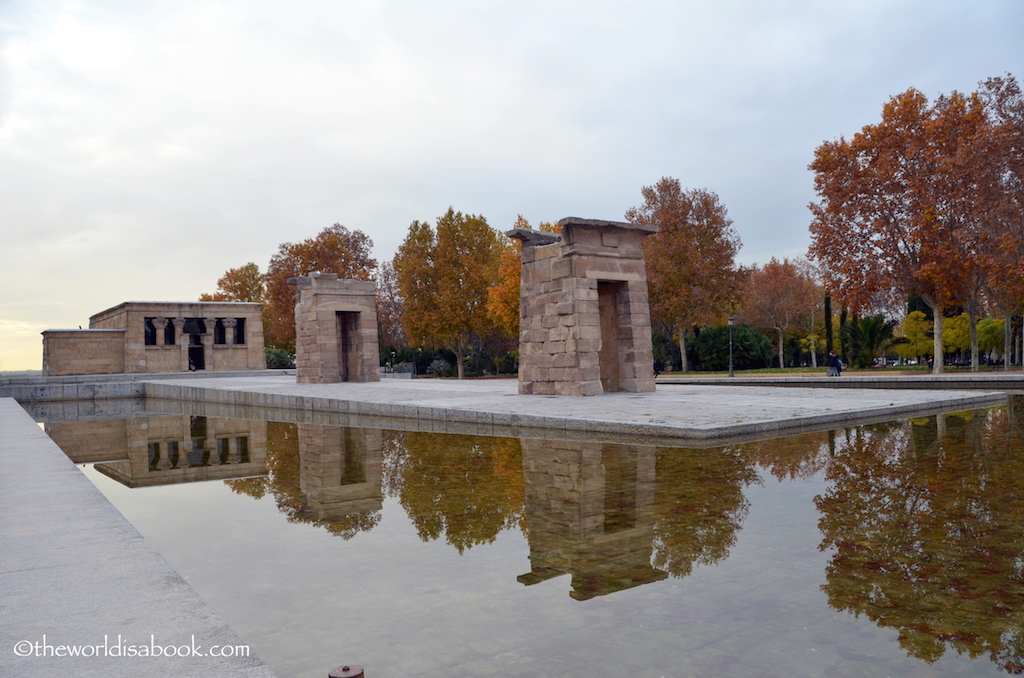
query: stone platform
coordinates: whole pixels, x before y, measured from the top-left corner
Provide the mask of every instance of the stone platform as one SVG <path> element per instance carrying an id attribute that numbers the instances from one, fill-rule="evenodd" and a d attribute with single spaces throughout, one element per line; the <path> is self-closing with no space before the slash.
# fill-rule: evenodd
<path id="1" fill-rule="evenodd" d="M 208 415 L 269 418 L 328 424 L 535 438 L 597 439 L 620 442 L 662 440 L 701 446 L 790 433 L 890 420 L 895 418 L 1005 404 L 1007 395 L 999 390 L 950 390 L 853 388 L 835 389 L 766 385 L 661 385 L 656 392 L 638 393 L 614 392 L 588 398 L 519 394 L 515 379 L 461 381 L 436 379 L 392 380 L 370 383 L 298 384 L 289 376 L 248 376 L 195 380 L 163 379 L 144 383 L 147 400 L 176 401 L 182 408 L 202 402 Z"/>

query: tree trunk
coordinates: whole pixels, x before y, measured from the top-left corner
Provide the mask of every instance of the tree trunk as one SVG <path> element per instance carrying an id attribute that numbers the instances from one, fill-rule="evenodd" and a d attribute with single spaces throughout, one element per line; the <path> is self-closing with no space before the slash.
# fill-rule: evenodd
<path id="1" fill-rule="evenodd" d="M 933 308 L 933 315 L 934 319 L 933 330 L 934 337 L 933 350 L 933 365 L 932 374 L 938 375 L 943 373 L 943 358 L 944 356 L 942 335 L 943 331 L 943 317 L 941 312 Z"/>
<path id="2" fill-rule="evenodd" d="M 943 343 L 942 339 L 943 323 L 943 319 L 942 312 L 936 300 L 928 295 L 921 295 L 921 298 L 933 312 L 933 363 L 932 374 L 943 374 Z"/>
<path id="3" fill-rule="evenodd" d="M 812 306 L 811 313 L 811 331 L 810 336 L 811 358 L 811 368 L 817 368 L 816 355 L 816 337 L 814 329 L 815 328 L 814 319 L 814 310 Z"/>
<path id="4" fill-rule="evenodd" d="M 782 369 L 784 368 L 784 351 L 783 330 L 779 328 L 779 368 Z"/>
<path id="5" fill-rule="evenodd" d="M 977 315 L 973 310 L 969 310 L 969 328 L 971 344 L 971 372 L 980 372 L 980 366 L 977 327 Z"/>
<path id="6" fill-rule="evenodd" d="M 1012 326 L 1011 328 L 1012 317 L 1009 311 L 1004 311 L 1004 355 L 1003 359 L 1004 365 L 1004 371 L 1008 371 L 1010 367 L 1012 348 Z"/>
<path id="7" fill-rule="evenodd" d="M 685 341 L 685 331 L 679 331 L 679 341 L 681 360 L 681 371 L 685 373 L 689 371 Z"/>
<path id="8" fill-rule="evenodd" d="M 457 371 L 458 379 L 462 380 L 464 377 L 463 348 L 461 344 L 456 346 L 452 349 L 455 354 L 457 363 Z"/>
<path id="9" fill-rule="evenodd" d="M 825 344 L 826 342 L 825 351 L 826 355 L 832 354 L 834 347 L 831 298 L 829 294 L 826 294 L 824 300 Z"/>

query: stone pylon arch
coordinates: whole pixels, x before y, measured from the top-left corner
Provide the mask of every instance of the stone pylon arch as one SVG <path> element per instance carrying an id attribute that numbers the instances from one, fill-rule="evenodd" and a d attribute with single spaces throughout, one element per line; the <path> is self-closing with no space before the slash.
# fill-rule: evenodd
<path id="1" fill-rule="evenodd" d="M 645 392 L 655 390 L 650 314 L 642 238 L 658 231 L 656 226 L 570 217 L 560 220 L 561 235 L 517 228 L 506 234 L 523 242 L 520 308 L 520 352 L 519 393 L 527 394 L 595 395 L 611 391 Z"/>

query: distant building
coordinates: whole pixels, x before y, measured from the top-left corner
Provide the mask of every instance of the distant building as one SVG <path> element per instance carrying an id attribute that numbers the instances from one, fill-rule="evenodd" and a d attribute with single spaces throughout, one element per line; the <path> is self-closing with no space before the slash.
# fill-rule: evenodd
<path id="1" fill-rule="evenodd" d="M 260 304 L 233 302 L 126 302 L 90 317 L 90 329 L 52 329 L 43 332 L 43 376 L 121 373 L 163 373 L 196 370 L 228 371 L 266 369 Z"/>

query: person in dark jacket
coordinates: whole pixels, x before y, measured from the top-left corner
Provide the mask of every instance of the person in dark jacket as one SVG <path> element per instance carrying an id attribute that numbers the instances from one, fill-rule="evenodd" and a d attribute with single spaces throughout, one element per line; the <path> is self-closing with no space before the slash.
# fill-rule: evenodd
<path id="1" fill-rule="evenodd" d="M 842 362 L 834 352 L 830 352 L 829 357 L 830 361 L 829 376 L 834 376 L 838 377 L 841 376 L 841 371 L 843 366 Z"/>

